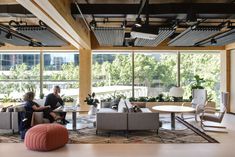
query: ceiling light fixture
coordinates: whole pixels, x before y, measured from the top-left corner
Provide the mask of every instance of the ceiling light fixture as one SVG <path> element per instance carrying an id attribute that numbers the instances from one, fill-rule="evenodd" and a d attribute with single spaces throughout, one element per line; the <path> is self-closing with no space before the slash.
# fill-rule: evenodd
<path id="1" fill-rule="evenodd" d="M 217 40 L 213 38 L 211 40 L 211 45 L 215 46 L 216 44 L 217 46 Z"/>
<path id="2" fill-rule="evenodd" d="M 229 21 L 227 23 L 227 28 L 232 28 L 232 23 L 233 22 Z"/>
<path id="3" fill-rule="evenodd" d="M 39 26 L 44 29 L 46 29 L 48 27 L 43 21 L 39 20 Z"/>
<path id="4" fill-rule="evenodd" d="M 11 40 L 12 39 L 12 35 L 9 31 L 5 36 L 8 40 Z"/>
<path id="5" fill-rule="evenodd" d="M 142 21 L 140 17 L 136 18 L 136 21 L 135 26 L 138 27 L 142 27 Z"/>
<path id="6" fill-rule="evenodd" d="M 124 20 L 121 26 L 122 28 L 126 28 L 127 23 L 126 19 L 125 22 Z"/>
<path id="7" fill-rule="evenodd" d="M 177 20 L 176 20 L 173 26 L 173 29 L 177 29 L 179 25 L 179 21 Z"/>
<path id="8" fill-rule="evenodd" d="M 31 42 L 27 45 L 30 46 L 34 46 L 34 45 L 33 41 L 29 41 Z"/>
<path id="9" fill-rule="evenodd" d="M 197 24 L 191 26 L 191 30 L 193 30 L 197 28 Z"/>
<path id="10" fill-rule="evenodd" d="M 190 8 L 188 11 L 187 15 L 185 21 L 186 19 L 186 24 L 188 25 L 192 25 L 191 26 L 197 23 L 197 16 L 195 12 L 194 14 L 194 11 Z"/>
<path id="11" fill-rule="evenodd" d="M 96 21 L 93 19 L 90 23 L 90 27 L 94 29 L 97 25 Z"/>

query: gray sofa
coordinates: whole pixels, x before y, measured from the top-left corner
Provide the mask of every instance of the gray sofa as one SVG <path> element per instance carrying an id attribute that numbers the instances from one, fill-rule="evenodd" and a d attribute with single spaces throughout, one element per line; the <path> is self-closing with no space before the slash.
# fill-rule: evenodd
<path id="1" fill-rule="evenodd" d="M 99 131 L 112 131 L 116 130 L 125 131 L 128 136 L 128 131 L 139 130 L 153 130 L 157 132 L 158 134 L 158 130 L 160 126 L 159 119 L 159 113 L 154 113 L 149 110 L 150 109 L 145 108 L 141 108 L 141 112 L 136 112 L 138 113 L 133 112 L 129 112 L 121 113 L 116 111 L 116 110 L 108 108 L 101 108 L 97 114 L 96 117 L 96 132 L 98 135 Z"/>
<path id="2" fill-rule="evenodd" d="M 8 130 L 12 130 L 13 134 L 15 132 L 13 131 L 18 131 L 19 127 L 18 126 L 18 113 L 21 112 L 25 112 L 25 109 L 23 103 L 22 105 L 18 105 L 13 107 L 9 107 L 5 112 L 0 112 L 0 129 Z M 43 117 L 43 112 L 34 112 L 32 116 L 31 126 L 32 126 L 43 123 L 49 123 L 49 120 L 44 118 Z"/>
<path id="3" fill-rule="evenodd" d="M 14 133 L 14 130 L 18 130 L 18 115 L 15 111 L 14 113 L 13 107 L 9 107 L 6 109 L 7 110 L 3 112 L 3 106 L 0 106 L 0 129 L 8 130 L 12 130 Z"/>

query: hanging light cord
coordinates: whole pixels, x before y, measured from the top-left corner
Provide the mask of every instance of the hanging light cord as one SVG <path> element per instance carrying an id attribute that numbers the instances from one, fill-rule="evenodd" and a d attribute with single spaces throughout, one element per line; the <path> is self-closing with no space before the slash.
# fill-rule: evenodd
<path id="1" fill-rule="evenodd" d="M 77 0 L 76 0 L 75 4 L 78 10 L 82 17 L 82 18 L 86 25 L 89 30 L 91 31 L 91 30 L 88 23 L 85 18 L 81 11 L 80 7 L 79 6 Z"/>

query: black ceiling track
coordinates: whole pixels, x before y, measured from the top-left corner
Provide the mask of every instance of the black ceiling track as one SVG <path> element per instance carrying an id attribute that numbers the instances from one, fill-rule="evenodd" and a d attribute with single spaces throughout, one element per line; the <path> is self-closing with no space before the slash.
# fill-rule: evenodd
<path id="1" fill-rule="evenodd" d="M 235 14 L 235 4 L 233 3 L 180 3 L 170 3 L 166 4 L 149 4 L 147 10 L 145 6 L 140 14 L 147 14 L 145 13 L 154 14 L 186 14 L 190 11 L 189 10 L 196 14 Z M 83 14 L 137 14 L 139 9 L 139 4 L 79 4 L 79 6 Z M 74 15 L 78 15 L 79 13 L 74 3 L 72 3 L 71 6 L 71 13 Z"/>
<path id="2" fill-rule="evenodd" d="M 16 4 L 12 5 L 0 5 L 0 16 L 4 17 L 5 15 L 5 17 L 9 16 L 18 17 L 26 17 L 28 18 L 33 17 L 31 18 L 35 17 L 34 15 L 22 6 L 19 4 Z"/>

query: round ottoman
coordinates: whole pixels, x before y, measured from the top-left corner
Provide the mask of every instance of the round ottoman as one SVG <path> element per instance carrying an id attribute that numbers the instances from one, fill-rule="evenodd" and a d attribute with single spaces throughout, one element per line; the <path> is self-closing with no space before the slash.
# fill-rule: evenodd
<path id="1" fill-rule="evenodd" d="M 68 141 L 68 133 L 67 129 L 63 126 L 58 124 L 40 124 L 33 127 L 26 132 L 25 138 L 24 142 L 27 148 L 31 150 L 42 151 L 48 151 L 56 149 L 61 147 L 65 145 Z"/>

